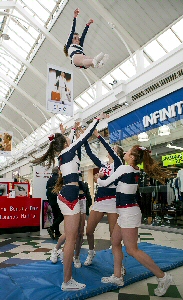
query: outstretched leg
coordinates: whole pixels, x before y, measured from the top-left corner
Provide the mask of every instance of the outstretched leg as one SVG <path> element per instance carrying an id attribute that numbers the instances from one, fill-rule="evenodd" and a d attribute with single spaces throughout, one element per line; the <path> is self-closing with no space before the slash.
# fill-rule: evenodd
<path id="1" fill-rule="evenodd" d="M 155 263 L 152 259 L 151 257 L 141 250 L 138 249 L 138 243 L 137 245 L 138 237 L 138 228 L 121 228 L 121 233 L 124 243 L 125 247 L 126 245 L 126 250 L 129 255 L 133 257 L 138 261 L 144 266 L 152 272 L 155 276 L 159 278 L 163 278 L 165 274 Z"/>

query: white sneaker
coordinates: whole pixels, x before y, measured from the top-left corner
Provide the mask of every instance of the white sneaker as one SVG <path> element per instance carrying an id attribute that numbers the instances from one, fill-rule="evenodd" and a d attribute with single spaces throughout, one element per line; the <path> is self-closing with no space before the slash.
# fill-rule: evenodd
<path id="1" fill-rule="evenodd" d="M 112 276 L 108 277 L 102 277 L 101 282 L 104 283 L 111 283 L 115 284 L 119 286 L 123 286 L 124 284 L 123 277 L 117 278 L 119 277 L 114 276 L 114 273 Z"/>
<path id="2" fill-rule="evenodd" d="M 58 259 L 58 256 L 57 249 L 54 247 L 51 253 L 50 259 L 52 263 L 56 263 Z"/>
<path id="3" fill-rule="evenodd" d="M 98 67 L 99 62 L 103 59 L 104 55 L 104 53 L 102 52 L 100 53 L 96 56 L 93 58 L 93 64 L 94 68 L 97 67 Z"/>
<path id="4" fill-rule="evenodd" d="M 84 284 L 82 284 L 77 282 L 73 279 L 71 278 L 67 283 L 63 282 L 61 286 L 61 290 L 66 291 L 74 291 L 83 289 L 87 286 Z"/>
<path id="5" fill-rule="evenodd" d="M 79 257 L 78 258 L 74 257 L 73 260 L 75 269 L 76 268 L 81 268 L 81 263 Z"/>
<path id="6" fill-rule="evenodd" d="M 124 276 L 126 275 L 126 270 L 123 264 L 121 270 L 121 275 Z"/>
<path id="7" fill-rule="evenodd" d="M 63 263 L 64 253 L 62 250 L 62 249 L 58 250 L 57 252 L 60 258 L 61 263 Z"/>
<path id="8" fill-rule="evenodd" d="M 88 255 L 84 263 L 85 266 L 88 266 L 92 264 L 92 261 L 94 257 L 96 254 L 97 253 L 93 250 L 89 250 L 88 253 Z"/>
<path id="9" fill-rule="evenodd" d="M 167 291 L 172 282 L 172 275 L 170 274 L 165 273 L 165 276 L 162 278 L 157 278 L 158 283 L 158 287 L 154 290 L 154 294 L 157 296 L 163 296 Z"/>
<path id="10" fill-rule="evenodd" d="M 100 68 L 102 68 L 105 64 L 109 58 L 109 55 L 107 54 L 105 54 L 102 60 L 99 62 L 97 67 Z"/>

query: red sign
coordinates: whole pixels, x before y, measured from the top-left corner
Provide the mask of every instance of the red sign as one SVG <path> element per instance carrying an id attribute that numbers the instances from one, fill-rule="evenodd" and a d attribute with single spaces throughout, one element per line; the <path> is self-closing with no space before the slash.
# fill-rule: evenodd
<path id="1" fill-rule="evenodd" d="M 15 197 L 17 198 L 0 197 L 0 228 L 11 228 L 15 227 L 34 226 L 40 226 L 40 218 L 41 202 L 41 198 Z"/>

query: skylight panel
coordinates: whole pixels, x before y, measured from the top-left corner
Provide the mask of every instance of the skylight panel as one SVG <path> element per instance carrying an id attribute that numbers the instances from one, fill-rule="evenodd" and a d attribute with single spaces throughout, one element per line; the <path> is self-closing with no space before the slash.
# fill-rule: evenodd
<path id="1" fill-rule="evenodd" d="M 0 87 L 0 97 L 5 97 L 5 93 L 3 92 L 2 91 Z M 2 108 L 0 108 L 0 111 L 2 111 Z"/>
<path id="2" fill-rule="evenodd" d="M 9 86 L 8 86 L 2 81 L 0 81 L 0 85 L 1 89 L 5 90 L 7 92 L 9 88 Z"/>
<path id="3" fill-rule="evenodd" d="M 1 66 L 0 67 L 3 74 L 6 74 L 7 70 L 7 67 L 3 64 L 1 62 Z"/>
<path id="4" fill-rule="evenodd" d="M 24 41 L 24 40 L 19 34 L 18 30 L 15 32 L 9 28 L 8 33 L 10 37 L 11 41 L 12 40 L 23 49 L 28 53 L 30 51 L 31 47 L 31 45 Z"/>
<path id="5" fill-rule="evenodd" d="M 82 99 L 84 100 L 89 104 L 93 103 L 94 101 L 93 97 L 92 99 L 91 97 L 86 91 L 85 93 L 81 95 Z"/>
<path id="6" fill-rule="evenodd" d="M 112 84 L 114 79 L 113 78 L 111 75 L 108 75 L 103 78 L 102 79 L 102 80 L 105 84 L 111 88 L 112 88 L 112 85 L 110 84 Z"/>
<path id="7" fill-rule="evenodd" d="M 49 128 L 46 124 L 46 123 L 42 125 L 42 127 L 46 132 L 50 129 Z"/>
<path id="8" fill-rule="evenodd" d="M 93 87 L 88 89 L 87 92 L 94 100 L 96 97 L 96 91 L 94 85 Z"/>
<path id="9" fill-rule="evenodd" d="M 0 86 L 0 96 L 4 98 L 6 94 L 2 88 Z M 4 107 L 4 106 L 3 105 L 3 107 Z M 2 111 L 2 108 L 1 109 Z"/>
<path id="10" fill-rule="evenodd" d="M 160 58 L 166 54 L 165 50 L 160 46 L 156 40 L 153 41 L 145 47 L 144 46 L 144 50 L 149 57 L 154 61 L 158 60 Z"/>
<path id="11" fill-rule="evenodd" d="M 26 42 L 30 45 L 34 43 L 35 41 L 35 39 L 27 32 L 28 31 L 24 29 L 17 24 L 16 24 L 12 21 L 11 20 L 8 26 L 12 31 L 17 32 L 15 33 L 19 36 Z"/>
<path id="12" fill-rule="evenodd" d="M 35 39 L 37 39 L 39 35 L 39 32 L 31 26 L 28 28 L 28 30 L 29 34 Z"/>
<path id="13" fill-rule="evenodd" d="M 79 110 L 78 104 L 77 106 L 74 102 L 73 104 L 74 111 L 75 113 L 78 109 Z"/>
<path id="14" fill-rule="evenodd" d="M 56 114 L 57 118 L 59 118 L 62 122 L 66 121 L 66 117 L 60 114 Z"/>
<path id="15" fill-rule="evenodd" d="M 9 54 L 8 53 L 3 51 L 3 49 L 1 49 L 0 54 L 0 61 L 2 60 L 7 62 L 7 63 L 12 65 L 12 67 L 17 69 L 17 72 L 21 67 L 21 63 L 19 62 Z"/>
<path id="16" fill-rule="evenodd" d="M 43 0 L 38 0 L 41 5 L 46 8 L 51 12 L 55 6 L 56 2 L 55 0 L 51 0 L 47 1 Z"/>
<path id="17" fill-rule="evenodd" d="M 17 64 L 16 61 L 15 61 L 10 57 L 7 56 L 0 52 L 0 62 L 1 62 L 8 65 L 9 67 L 11 64 L 11 71 L 15 73 L 17 73 L 21 66 L 21 64 Z"/>
<path id="18" fill-rule="evenodd" d="M 22 26 L 23 27 L 27 29 L 29 26 L 29 25 L 25 18 L 16 10 L 14 10 L 13 13 L 12 19 L 15 19 L 17 24 L 21 24 Z"/>
<path id="19" fill-rule="evenodd" d="M 40 3 L 39 5 L 39 2 L 35 0 L 24 0 L 21 2 L 25 3 L 25 4 L 30 11 L 34 12 L 35 16 L 37 16 L 37 20 L 40 22 L 44 21 L 45 22 L 48 18 L 49 16 L 49 12 L 47 11 L 46 10 Z M 45 2 L 49 2 L 47 1 L 49 0 L 45 1 Z"/>
<path id="20" fill-rule="evenodd" d="M 28 53 L 23 50 L 16 42 L 10 39 L 9 41 L 8 39 L 8 45 L 21 55 L 23 58 L 27 58 L 26 57 Z"/>
<path id="21" fill-rule="evenodd" d="M 41 135 L 43 135 L 44 136 L 46 132 L 41 126 Z"/>
<path id="22" fill-rule="evenodd" d="M 145 68 L 149 66 L 150 64 L 150 62 L 146 59 L 148 58 L 144 57 L 144 66 Z"/>
<path id="23" fill-rule="evenodd" d="M 109 73 L 117 80 L 126 80 L 129 78 L 122 72 L 123 71 L 119 69 L 121 68 L 116 68 L 113 72 Z"/>
<path id="24" fill-rule="evenodd" d="M 179 46 L 181 43 L 174 33 L 170 30 L 172 29 L 169 29 L 166 31 L 157 38 L 157 42 L 158 40 L 161 44 L 168 52 Z"/>
<path id="25" fill-rule="evenodd" d="M 181 40 L 182 42 L 183 40 L 183 29 L 182 31 L 183 25 L 183 19 L 182 19 L 170 28 L 172 28 L 172 29 L 177 35 Z"/>
<path id="26" fill-rule="evenodd" d="M 35 131 L 30 135 L 34 138 L 32 139 L 35 139 L 37 135 Z"/>
<path id="27" fill-rule="evenodd" d="M 131 77 L 136 74 L 136 72 L 135 68 L 130 60 L 127 60 L 126 62 L 121 65 L 120 66 L 120 70 L 121 68 L 123 72 L 124 71 L 127 76 Z"/>
<path id="28" fill-rule="evenodd" d="M 75 100 L 76 104 L 77 103 L 83 108 L 87 107 L 88 105 L 84 100 L 79 97 L 76 99 Z"/>

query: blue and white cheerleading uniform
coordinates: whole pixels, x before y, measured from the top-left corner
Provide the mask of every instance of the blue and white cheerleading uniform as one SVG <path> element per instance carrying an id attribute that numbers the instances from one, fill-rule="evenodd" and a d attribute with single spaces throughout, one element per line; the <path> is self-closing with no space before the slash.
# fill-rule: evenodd
<path id="1" fill-rule="evenodd" d="M 108 187 L 104 187 L 99 184 L 96 195 L 95 196 L 95 201 L 92 210 L 101 212 L 112 213 L 116 213 L 116 186 L 113 184 Z M 116 169 L 122 164 L 122 162 L 120 158 L 117 154 L 104 139 L 100 136 L 98 136 L 98 138 L 104 146 L 111 157 L 113 158 L 114 162 L 110 164 L 103 162 L 98 158 L 97 158 L 91 150 L 87 142 L 85 144 L 86 153 L 94 163 L 96 166 L 100 168 L 99 172 L 104 174 L 104 177 L 100 180 L 102 181 L 104 180 L 113 174 Z"/>
<path id="2" fill-rule="evenodd" d="M 73 23 L 70 35 L 66 44 L 66 47 L 68 51 L 68 55 L 69 55 L 71 59 L 71 63 L 72 63 L 74 55 L 77 54 L 81 54 L 85 55 L 83 51 L 83 46 L 85 37 L 89 27 L 89 26 L 87 23 L 83 31 L 82 35 L 80 39 L 80 44 L 72 44 L 73 37 L 75 32 L 76 24 L 76 18 L 74 18 L 73 21 Z M 79 66 L 74 65 L 77 67 Z M 80 66 L 81 68 L 83 67 L 81 66 Z M 84 66 L 83 68 L 85 68 Z"/>
<path id="3" fill-rule="evenodd" d="M 119 215 L 117 222 L 121 228 L 132 228 L 139 227 L 141 223 L 141 212 L 136 200 L 136 194 L 138 185 L 138 181 L 140 174 L 139 168 L 135 168 L 129 165 L 121 165 L 112 175 L 105 180 L 97 179 L 97 183 L 104 187 L 109 185 L 113 183 L 117 184 L 116 191 L 116 202 L 117 212 Z"/>
<path id="4" fill-rule="evenodd" d="M 58 196 L 59 201 L 58 202 L 60 208 L 63 215 L 70 215 L 75 214 L 80 212 L 80 207 L 78 201 L 79 190 L 79 186 L 69 184 L 75 182 L 79 182 L 79 173 L 80 161 L 76 152 L 86 141 L 92 134 L 97 125 L 99 121 L 98 119 L 95 119 L 88 127 L 82 135 L 68 147 L 62 150 L 58 158 L 60 171 L 61 171 L 63 179 L 63 186 Z"/>

